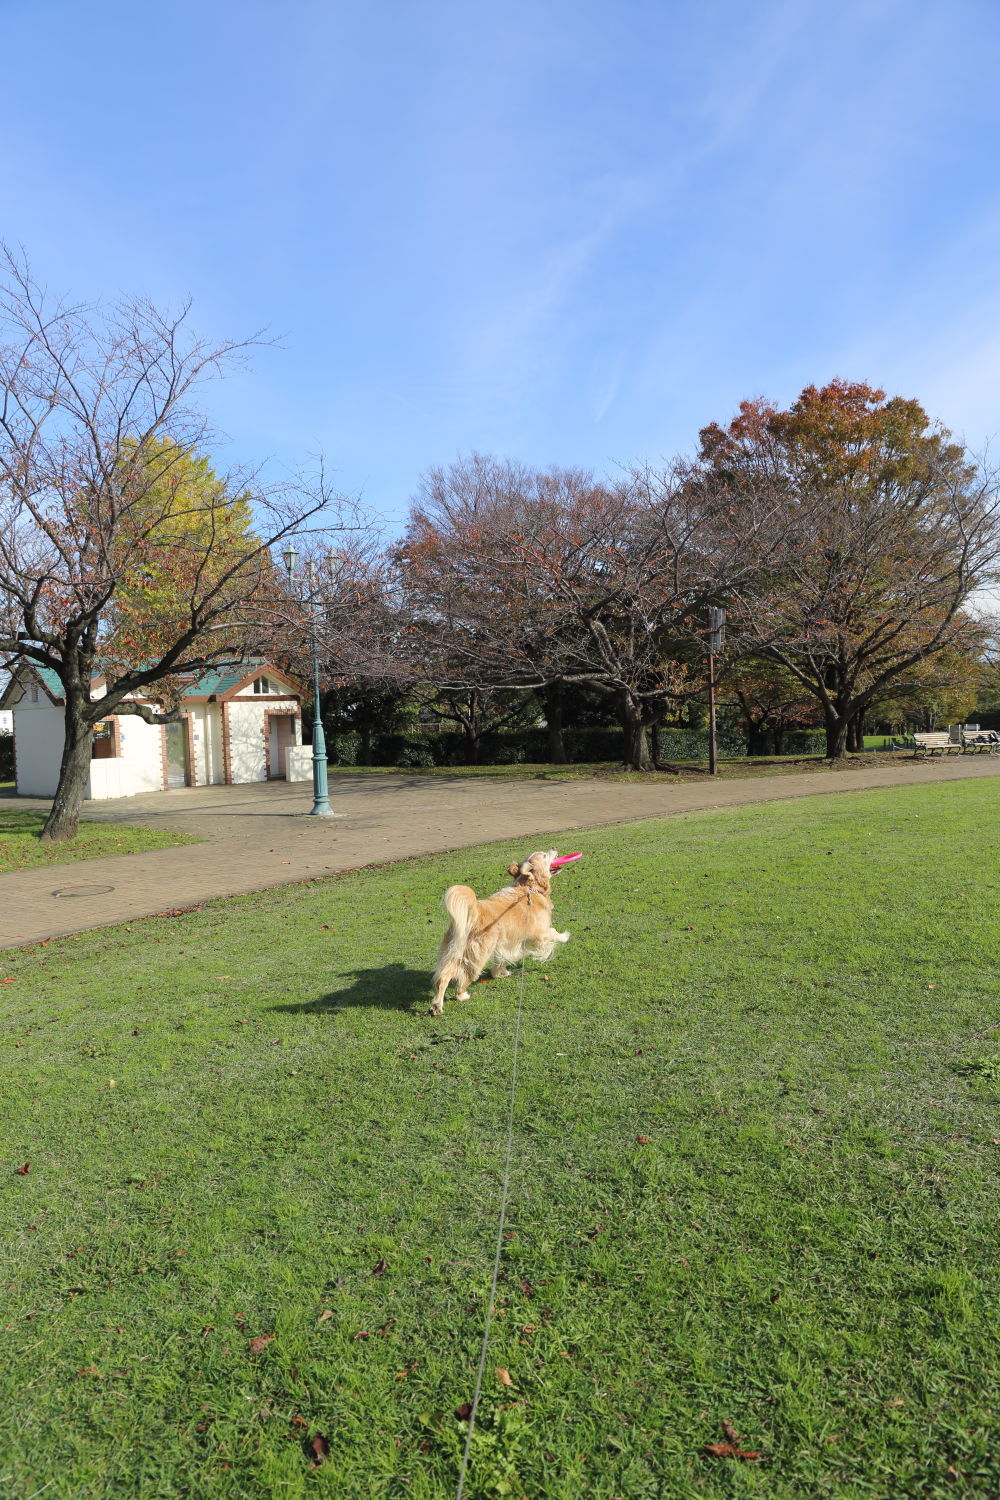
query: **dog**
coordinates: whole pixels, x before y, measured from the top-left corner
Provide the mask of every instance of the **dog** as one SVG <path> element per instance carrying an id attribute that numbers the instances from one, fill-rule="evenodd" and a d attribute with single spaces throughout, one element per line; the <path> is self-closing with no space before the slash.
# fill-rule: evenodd
<path id="1" fill-rule="evenodd" d="M 495 979 L 508 976 L 508 965 L 520 962 L 526 953 L 540 961 L 549 959 L 557 945 L 568 941 L 570 932 L 557 932 L 552 925 L 551 866 L 557 855 L 556 849 L 536 852 L 520 863 L 509 864 L 508 871 L 515 882 L 481 901 L 470 887 L 458 885 L 447 888 L 443 903 L 451 921 L 442 942 L 433 982 L 435 990 L 429 1013 L 441 1016 L 447 987 L 455 981 L 458 1001 L 469 999 L 469 986 L 489 967 Z"/>

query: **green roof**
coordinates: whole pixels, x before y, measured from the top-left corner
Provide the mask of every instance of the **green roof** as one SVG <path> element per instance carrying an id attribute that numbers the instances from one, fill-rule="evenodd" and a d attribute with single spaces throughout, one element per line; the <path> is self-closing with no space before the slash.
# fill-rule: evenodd
<path id="1" fill-rule="evenodd" d="M 183 697 L 221 695 L 228 691 L 242 681 L 254 667 L 262 664 L 258 662 L 250 662 L 239 665 L 227 664 L 219 664 L 205 672 L 200 678 L 187 684 Z"/>
<path id="2" fill-rule="evenodd" d="M 219 663 L 186 684 L 181 698 L 218 696 L 224 694 L 236 686 L 257 668 L 268 665 L 262 658 L 254 658 L 242 663 Z M 52 696 L 60 702 L 64 696 L 63 687 L 58 675 L 53 669 L 41 666 L 23 657 L 21 663 L 34 672 Z M 147 691 L 154 692 L 156 684 L 152 684 Z"/>
<path id="3" fill-rule="evenodd" d="M 64 695 L 63 686 L 57 674 L 54 670 L 29 661 L 27 664 L 40 680 L 51 695 L 55 698 L 61 700 Z"/>

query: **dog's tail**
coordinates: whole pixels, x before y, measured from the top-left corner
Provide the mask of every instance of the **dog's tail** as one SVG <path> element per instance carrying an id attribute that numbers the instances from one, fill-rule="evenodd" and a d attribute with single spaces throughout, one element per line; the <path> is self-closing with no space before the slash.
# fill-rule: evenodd
<path id="1" fill-rule="evenodd" d="M 475 924 L 477 904 L 476 893 L 470 888 L 459 884 L 448 888 L 444 895 L 444 905 L 450 919 L 451 927 L 451 946 L 458 951 L 463 950 L 466 942 Z"/>

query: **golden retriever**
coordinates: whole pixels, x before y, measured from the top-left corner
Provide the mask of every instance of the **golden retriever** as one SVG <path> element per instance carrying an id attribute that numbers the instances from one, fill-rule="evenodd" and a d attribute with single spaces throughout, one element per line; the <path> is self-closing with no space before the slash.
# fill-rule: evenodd
<path id="1" fill-rule="evenodd" d="M 550 957 L 557 944 L 568 942 L 570 932 L 558 932 L 552 927 L 551 867 L 558 854 L 555 849 L 535 852 L 519 864 L 513 863 L 507 868 L 515 883 L 480 901 L 470 887 L 454 885 L 445 891 L 444 904 L 450 919 L 441 947 L 434 979 L 435 992 L 429 1013 L 442 1015 L 445 991 L 452 980 L 457 984 L 457 1000 L 469 999 L 469 987 L 488 966 L 494 978 L 507 977 L 509 964 L 520 962 L 525 953 L 542 962 Z"/>

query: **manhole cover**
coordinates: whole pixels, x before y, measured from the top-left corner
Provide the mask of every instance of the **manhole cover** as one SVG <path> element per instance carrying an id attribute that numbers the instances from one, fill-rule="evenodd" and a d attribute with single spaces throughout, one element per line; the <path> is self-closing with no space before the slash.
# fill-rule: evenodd
<path id="1" fill-rule="evenodd" d="M 102 895 L 113 892 L 115 888 L 113 885 L 105 885 L 94 883 L 87 883 L 63 887 L 51 892 L 55 898 L 73 898 Z"/>

